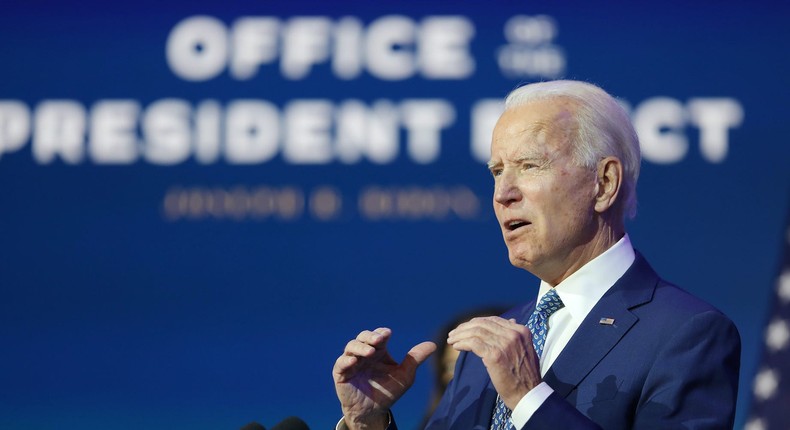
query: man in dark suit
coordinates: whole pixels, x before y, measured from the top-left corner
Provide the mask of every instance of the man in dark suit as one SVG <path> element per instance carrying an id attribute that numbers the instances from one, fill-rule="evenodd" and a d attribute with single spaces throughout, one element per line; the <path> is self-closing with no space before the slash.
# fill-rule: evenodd
<path id="1" fill-rule="evenodd" d="M 627 115 L 614 99 L 595 85 L 571 81 L 553 81 L 524 86 L 511 93 L 493 134 L 489 167 L 495 182 L 493 204 L 512 263 L 542 279 L 537 299 L 500 317 L 476 318 L 460 325 L 448 335 L 448 344 L 461 352 L 454 377 L 427 428 L 432 429 L 668 429 L 720 429 L 733 427 L 741 341 L 732 321 L 711 306 L 661 279 L 633 248 L 623 226 L 625 217 L 634 215 L 640 158 L 638 140 Z M 333 374 L 344 417 L 337 427 L 353 429 L 395 428 L 389 409 L 412 384 L 417 366 L 435 350 L 434 343 L 425 342 L 413 347 L 401 364 L 391 358 L 385 347 L 392 331 L 382 328 L 358 334 L 336 361 Z"/>

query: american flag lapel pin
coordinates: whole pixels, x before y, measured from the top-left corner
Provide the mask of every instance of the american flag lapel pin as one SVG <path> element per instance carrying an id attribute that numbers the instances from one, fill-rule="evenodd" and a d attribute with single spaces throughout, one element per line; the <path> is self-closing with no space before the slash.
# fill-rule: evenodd
<path id="1" fill-rule="evenodd" d="M 615 321 L 613 318 L 604 317 L 599 320 L 599 324 L 604 325 L 613 325 Z"/>

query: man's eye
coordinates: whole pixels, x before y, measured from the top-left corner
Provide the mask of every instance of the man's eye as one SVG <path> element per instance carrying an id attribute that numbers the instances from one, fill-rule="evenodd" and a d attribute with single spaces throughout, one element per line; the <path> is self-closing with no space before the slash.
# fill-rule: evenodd
<path id="1" fill-rule="evenodd" d="M 502 171 L 501 169 L 492 169 L 491 172 L 492 176 L 496 177 L 501 175 Z"/>

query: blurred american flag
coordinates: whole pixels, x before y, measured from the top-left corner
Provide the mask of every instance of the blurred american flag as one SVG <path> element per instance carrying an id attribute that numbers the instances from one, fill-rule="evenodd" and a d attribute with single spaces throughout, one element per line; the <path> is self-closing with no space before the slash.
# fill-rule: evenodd
<path id="1" fill-rule="evenodd" d="M 786 226 L 782 266 L 774 288 L 773 302 L 764 335 L 764 345 L 762 359 L 753 383 L 752 411 L 744 430 L 790 430 L 790 215 Z"/>

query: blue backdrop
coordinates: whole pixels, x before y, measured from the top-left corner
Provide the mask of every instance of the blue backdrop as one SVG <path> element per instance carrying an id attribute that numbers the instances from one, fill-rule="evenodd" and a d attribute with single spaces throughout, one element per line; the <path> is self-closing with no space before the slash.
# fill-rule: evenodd
<path id="1" fill-rule="evenodd" d="M 330 370 L 346 342 L 361 329 L 387 325 L 394 330 L 393 348 L 399 357 L 460 312 L 483 306 L 519 304 L 536 294 L 537 279 L 510 266 L 490 204 L 492 183 L 485 167 L 487 140 L 502 97 L 521 83 L 564 77 L 594 82 L 621 98 L 632 114 L 644 148 L 638 217 L 628 225 L 633 242 L 663 276 L 713 303 L 734 319 L 744 340 L 738 426 L 746 419 L 772 281 L 778 267 L 790 182 L 786 100 L 790 97 L 788 5 L 780 1 L 544 2 L 405 1 L 333 2 L 141 1 L 132 3 L 6 1 L 0 14 L 0 331 L 0 429 L 237 428 L 254 419 L 268 426 L 289 415 L 299 415 L 313 428 L 332 427 L 340 415 Z M 427 366 L 395 410 L 403 429 L 415 427 L 427 405 L 430 380 Z"/>

